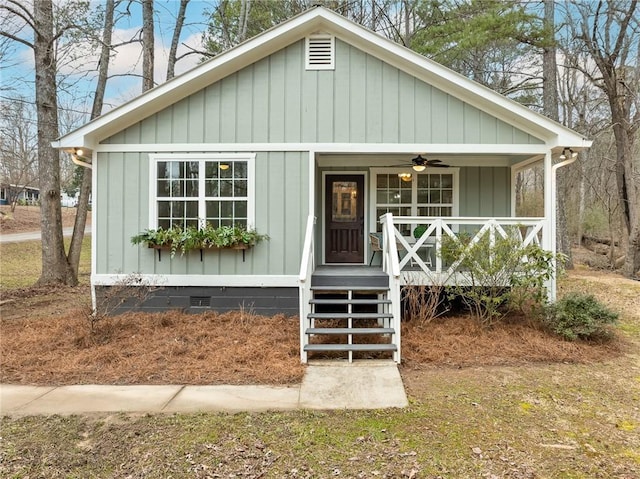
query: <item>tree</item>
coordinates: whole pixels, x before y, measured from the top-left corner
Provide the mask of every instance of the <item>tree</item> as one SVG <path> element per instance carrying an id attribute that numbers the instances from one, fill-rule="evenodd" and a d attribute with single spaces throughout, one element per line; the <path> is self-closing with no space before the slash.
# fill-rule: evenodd
<path id="1" fill-rule="evenodd" d="M 11 206 L 11 211 L 14 212 L 18 197 L 25 187 L 37 185 L 37 135 L 33 124 L 30 120 L 31 115 L 30 106 L 23 98 L 12 101 L 1 102 L 0 111 L 0 181 L 7 189 L 8 195 L 6 199 Z"/>
<path id="2" fill-rule="evenodd" d="M 549 40 L 543 47 L 542 55 L 543 59 L 543 80 L 542 87 L 543 113 L 548 117 L 559 122 L 558 99 L 557 64 L 557 51 L 555 37 L 555 0 L 543 0 L 544 6 L 544 26 Z M 559 169 L 558 174 L 558 180 L 557 184 L 558 192 L 556 206 L 556 250 L 564 255 L 564 266 L 568 269 L 573 269 L 573 265 L 567 218 L 567 208 L 565 199 L 567 195 L 567 175 L 565 169 Z"/>
<path id="3" fill-rule="evenodd" d="M 52 0 L 41 0 L 34 2 L 32 11 L 18 0 L 7 0 L 6 4 L 0 5 L 0 10 L 13 16 L 14 21 L 30 29 L 33 33 L 33 40 L 29 40 L 3 28 L 0 35 L 18 42 L 33 50 L 35 63 L 35 89 L 37 124 L 38 171 L 40 182 L 42 253 L 42 272 L 37 284 L 60 284 L 76 285 L 77 280 L 65 254 L 62 230 L 60 195 L 60 160 L 58 151 L 52 147 L 51 142 L 59 136 L 58 131 L 56 76 L 57 71 L 56 42 L 65 32 L 75 26 L 64 21 L 60 24 L 54 26 L 54 18 L 62 19 L 54 15 Z"/>
<path id="4" fill-rule="evenodd" d="M 188 4 L 190 0 L 180 0 L 180 7 L 176 19 L 176 23 L 173 34 L 169 54 L 166 79 L 168 80 L 174 77 L 175 73 L 175 65 L 178 59 L 177 56 L 177 51 L 180 37 L 184 23 Z"/>
<path id="5" fill-rule="evenodd" d="M 154 27 L 154 20 L 153 16 L 154 10 L 153 0 L 142 0 L 142 15 L 143 19 L 142 38 L 142 54 L 143 58 L 142 85 L 142 91 L 144 92 L 150 89 L 154 86 Z"/>
<path id="6" fill-rule="evenodd" d="M 625 274 L 631 276 L 640 275 L 640 177 L 638 160 L 634 158 L 634 145 L 640 125 L 640 99 L 638 93 L 640 89 L 640 13 L 637 0 L 627 1 L 601 1 L 594 5 L 590 3 L 576 3 L 574 6 L 580 17 L 577 28 L 577 37 L 595 63 L 599 75 L 595 76 L 588 69 L 581 72 L 603 91 L 608 101 L 616 150 L 615 160 L 616 182 L 618 197 L 621 206 L 623 223 L 623 234 L 626 246 Z"/>

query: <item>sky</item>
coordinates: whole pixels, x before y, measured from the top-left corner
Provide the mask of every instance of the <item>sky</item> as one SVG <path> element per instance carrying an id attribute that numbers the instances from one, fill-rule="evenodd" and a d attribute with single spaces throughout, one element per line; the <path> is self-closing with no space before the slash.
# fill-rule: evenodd
<path id="1" fill-rule="evenodd" d="M 72 128 L 86 121 L 88 117 L 81 118 L 83 113 L 90 113 L 97 72 L 97 53 L 78 43 L 73 45 L 72 51 L 77 59 L 69 55 L 60 55 L 58 65 L 61 74 L 66 75 L 65 82 L 72 86 L 60 90 L 61 129 Z M 141 43 L 131 43 L 117 48 L 111 60 L 109 71 L 110 78 L 107 84 L 103 113 L 141 94 L 141 79 L 130 74 L 140 74 L 142 67 Z M 9 54 L 0 58 L 0 100 L 22 97 L 27 99 L 34 98 L 33 90 L 35 77 L 33 53 L 31 49 L 13 41 Z M 167 59 L 179 4 L 179 0 L 155 0 L 155 81 L 158 85 L 166 80 Z M 216 0 L 191 0 L 187 8 L 187 16 L 182 32 L 178 56 L 188 50 L 186 45 L 201 51 L 202 35 L 206 28 L 205 10 L 211 11 L 215 9 Z M 113 44 L 129 40 L 141 29 L 142 23 L 141 5 L 132 1 L 129 9 L 130 15 L 122 15 L 116 24 L 113 34 Z M 193 68 L 202 60 L 200 55 L 192 54 L 176 63 L 176 75 Z M 67 0 L 53 0 L 59 4 Z M 99 0 L 91 3 L 100 4 Z"/>

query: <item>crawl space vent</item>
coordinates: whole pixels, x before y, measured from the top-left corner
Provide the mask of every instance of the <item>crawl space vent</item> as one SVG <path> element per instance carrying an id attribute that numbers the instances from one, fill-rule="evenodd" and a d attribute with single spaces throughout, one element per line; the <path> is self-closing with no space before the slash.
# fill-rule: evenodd
<path id="1" fill-rule="evenodd" d="M 190 299 L 190 306 L 193 307 L 210 307 L 211 299 L 210 297 L 200 296 L 191 296 Z"/>
<path id="2" fill-rule="evenodd" d="M 334 46 L 335 44 L 333 35 L 323 34 L 314 34 L 306 38 L 306 70 L 330 70 L 334 69 Z"/>

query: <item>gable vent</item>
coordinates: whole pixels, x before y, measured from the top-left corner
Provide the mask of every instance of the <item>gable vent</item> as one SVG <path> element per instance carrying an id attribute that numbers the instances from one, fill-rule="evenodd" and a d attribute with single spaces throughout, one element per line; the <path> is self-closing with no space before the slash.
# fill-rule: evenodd
<path id="1" fill-rule="evenodd" d="M 334 46 L 335 44 L 333 35 L 323 34 L 315 34 L 306 38 L 306 70 L 330 70 L 334 69 Z"/>

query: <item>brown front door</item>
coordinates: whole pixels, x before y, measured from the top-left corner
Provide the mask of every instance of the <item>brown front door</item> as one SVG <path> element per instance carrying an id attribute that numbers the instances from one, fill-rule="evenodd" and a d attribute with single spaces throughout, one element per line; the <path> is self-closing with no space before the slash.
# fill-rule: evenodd
<path id="1" fill-rule="evenodd" d="M 364 175 L 326 175 L 325 206 L 325 263 L 364 263 Z"/>

